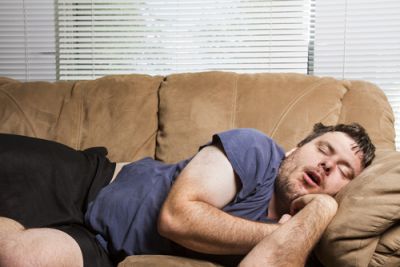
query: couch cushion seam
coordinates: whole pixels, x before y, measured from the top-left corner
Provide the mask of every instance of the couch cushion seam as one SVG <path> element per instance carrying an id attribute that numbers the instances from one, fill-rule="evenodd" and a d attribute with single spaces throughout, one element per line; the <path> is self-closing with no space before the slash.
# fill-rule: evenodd
<path id="1" fill-rule="evenodd" d="M 345 84 L 349 82 L 351 87 L 351 81 L 343 80 L 342 79 L 342 84 L 345 89 L 346 89 L 346 94 L 345 92 L 340 100 L 341 106 L 338 117 L 338 121 L 335 123 L 339 123 L 339 121 L 344 121 L 345 117 L 344 117 L 345 115 L 343 111 L 344 107 L 343 102 L 346 96 L 350 90 L 350 87 Z"/>
<path id="2" fill-rule="evenodd" d="M 78 87 L 77 89 L 79 89 L 78 93 L 79 97 L 78 113 L 77 116 L 77 129 L 76 140 L 75 149 L 81 149 L 81 135 L 83 120 L 83 114 L 82 116 L 83 111 L 84 99 L 84 94 L 85 92 L 83 88 Z M 76 85 L 75 83 L 74 88 Z"/>
<path id="3" fill-rule="evenodd" d="M 28 126 L 31 130 L 35 138 L 36 136 L 37 138 L 37 133 L 35 131 L 33 126 L 31 122 L 28 118 L 23 110 L 14 97 L 13 97 L 7 92 L 3 89 L 0 89 L 3 94 L 8 97 L 20 112 L 22 115 Z"/>
<path id="4" fill-rule="evenodd" d="M 236 110 L 237 106 L 238 84 L 239 75 L 237 73 L 236 77 L 235 82 L 233 89 L 233 96 L 231 110 L 232 110 L 231 123 L 231 128 L 235 128 L 236 124 L 235 122 L 236 120 Z"/>
<path id="5" fill-rule="evenodd" d="M 270 137 L 273 138 L 278 128 L 284 119 L 287 115 L 297 103 L 301 100 L 307 95 L 320 86 L 325 83 L 327 83 L 328 82 L 324 80 L 326 79 L 322 79 L 322 80 L 311 86 L 306 88 L 299 96 L 294 98 L 294 100 L 287 105 L 287 107 L 279 118 L 277 122 L 273 128 L 272 133 L 271 131 Z"/>

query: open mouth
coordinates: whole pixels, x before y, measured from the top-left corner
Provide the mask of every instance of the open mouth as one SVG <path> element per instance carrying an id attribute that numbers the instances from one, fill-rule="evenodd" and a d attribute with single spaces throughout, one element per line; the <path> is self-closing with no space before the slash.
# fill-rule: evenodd
<path id="1" fill-rule="evenodd" d="M 313 171 L 306 171 L 305 174 L 305 178 L 307 182 L 308 183 L 313 186 L 319 186 L 321 182 L 321 178 L 318 173 L 317 173 Z"/>

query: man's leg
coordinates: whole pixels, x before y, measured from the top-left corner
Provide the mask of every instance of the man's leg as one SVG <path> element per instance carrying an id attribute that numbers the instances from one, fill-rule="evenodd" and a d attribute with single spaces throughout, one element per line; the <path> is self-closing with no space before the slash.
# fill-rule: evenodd
<path id="1" fill-rule="evenodd" d="M 84 265 L 94 267 L 112 266 L 105 251 L 98 243 L 93 232 L 85 227 L 83 219 L 87 204 L 97 193 L 111 179 L 114 167 L 103 155 L 93 150 L 80 152 L 55 142 L 15 135 L 0 134 L 0 266 L 80 266 Z M 38 259 L 50 261 L 47 265 L 43 262 L 26 264 L 26 262 Z"/>
<path id="2" fill-rule="evenodd" d="M 4 217 L 0 217 L 0 266 L 4 267 L 13 266 L 11 267 L 36 266 L 52 266 L 56 267 L 59 266 L 82 267 L 83 263 L 82 253 L 78 244 L 71 236 L 59 230 L 48 228 L 41 228 L 25 229 L 22 225 L 15 221 Z"/>

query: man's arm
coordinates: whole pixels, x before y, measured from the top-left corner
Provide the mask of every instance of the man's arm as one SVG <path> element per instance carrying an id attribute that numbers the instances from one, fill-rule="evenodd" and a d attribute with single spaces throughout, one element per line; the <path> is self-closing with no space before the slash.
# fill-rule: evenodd
<path id="1" fill-rule="evenodd" d="M 307 195 L 298 199 L 293 203 L 292 208 L 300 211 L 288 221 L 271 234 L 267 236 L 258 244 L 250 252 L 239 265 L 240 267 L 261 266 L 265 266 L 276 267 L 280 266 L 289 267 L 303 267 L 309 254 L 314 246 L 318 241 L 331 220 L 336 213 L 337 209 L 337 203 L 333 198 L 327 195 Z"/>
<path id="2" fill-rule="evenodd" d="M 201 150 L 189 163 L 176 180 L 164 204 L 160 213 L 158 227 L 161 235 L 187 248 L 200 252 L 214 254 L 246 254 L 267 235 L 271 234 L 279 225 L 254 222 L 229 215 L 220 209 L 232 201 L 240 188 L 240 184 L 236 178 L 232 167 L 225 155 L 220 149 L 214 146 L 209 146 Z"/>

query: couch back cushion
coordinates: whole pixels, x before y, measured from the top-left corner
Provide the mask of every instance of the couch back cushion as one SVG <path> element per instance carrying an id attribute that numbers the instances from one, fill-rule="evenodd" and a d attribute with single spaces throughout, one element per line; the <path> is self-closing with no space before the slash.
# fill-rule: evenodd
<path id="1" fill-rule="evenodd" d="M 242 128 L 246 127 L 257 128 L 272 137 L 287 150 L 292 148 L 312 130 L 312 126 L 317 122 L 328 124 L 359 122 L 370 132 L 371 137 L 379 148 L 394 149 L 394 139 L 393 116 L 391 109 L 383 92 L 375 86 L 366 82 L 341 81 L 330 78 L 322 78 L 298 74 L 241 74 L 226 72 L 205 72 L 199 73 L 174 74 L 166 77 L 160 88 L 159 127 L 156 155 L 158 159 L 168 162 L 174 162 L 188 157 L 196 153 L 198 146 L 208 141 L 213 133 L 233 128 Z"/>
<path id="2" fill-rule="evenodd" d="M 329 124 L 358 122 L 366 128 L 377 148 L 381 150 L 373 164 L 342 191 L 337 197 L 340 204 L 337 215 L 327 229 L 317 248 L 317 255 L 326 266 L 400 266 L 400 232 L 398 224 L 400 217 L 399 203 L 400 199 L 399 173 L 400 152 L 394 151 L 394 122 L 392 110 L 383 92 L 373 84 L 362 81 L 346 81 L 295 74 L 239 74 L 224 72 L 180 74 L 167 76 L 160 89 L 159 128 L 157 143 L 156 157 L 167 162 L 173 162 L 189 157 L 195 153 L 200 145 L 208 141 L 213 133 L 237 127 L 251 127 L 259 129 L 273 138 L 287 150 L 293 147 L 311 131 L 313 125 L 317 122 Z"/>
<path id="3" fill-rule="evenodd" d="M 104 146 L 108 148 L 110 159 L 116 161 L 131 161 L 147 156 L 154 157 L 157 130 L 158 90 L 162 77 L 158 76 L 153 77 L 146 75 L 121 75 L 119 76 L 110 76 L 91 81 L 61 82 L 52 83 L 44 82 L 32 82 L 22 83 L 5 79 L 0 80 L 0 132 L 20 134 L 58 141 L 76 149 L 82 149 L 94 146 Z"/>

